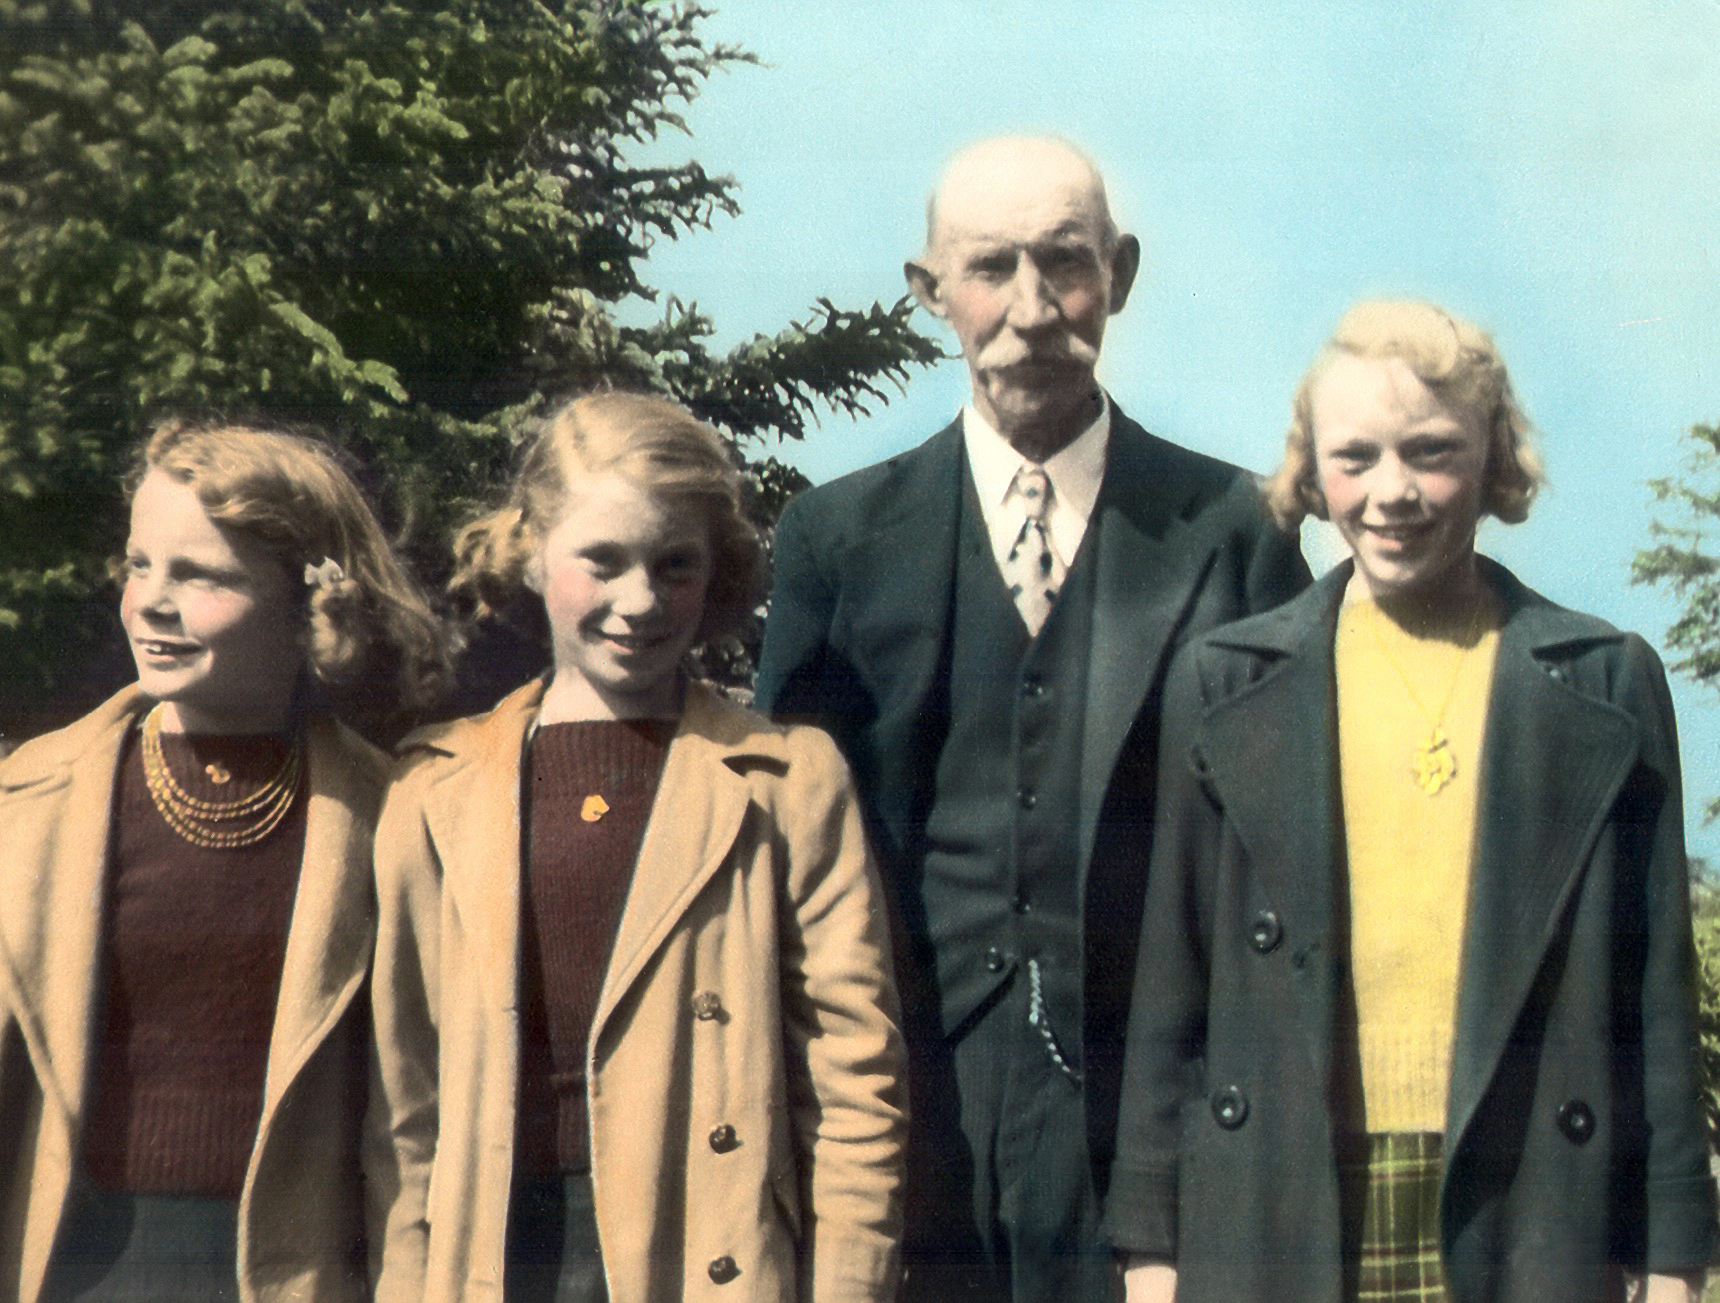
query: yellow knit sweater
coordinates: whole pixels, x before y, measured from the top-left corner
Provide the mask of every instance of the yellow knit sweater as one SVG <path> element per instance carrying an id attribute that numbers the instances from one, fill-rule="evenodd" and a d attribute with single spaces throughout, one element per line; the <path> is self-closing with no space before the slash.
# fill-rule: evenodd
<path id="1" fill-rule="evenodd" d="M 1463 932 L 1474 843 L 1481 745 L 1498 642 L 1498 615 L 1491 603 L 1478 622 L 1466 618 L 1463 627 L 1411 631 L 1392 621 L 1371 601 L 1352 601 L 1340 613 L 1335 648 L 1342 792 L 1350 896 L 1350 962 L 1355 992 L 1365 1131 L 1444 1131 Z M 1442 729 L 1457 767 L 1448 783 L 1432 795 L 1416 782 L 1415 755 L 1435 723 Z"/>

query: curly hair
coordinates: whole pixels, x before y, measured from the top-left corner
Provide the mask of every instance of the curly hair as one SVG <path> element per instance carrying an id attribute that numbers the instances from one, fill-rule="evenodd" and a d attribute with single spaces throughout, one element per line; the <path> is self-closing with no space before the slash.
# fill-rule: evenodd
<path id="1" fill-rule="evenodd" d="M 449 591 L 469 604 L 476 621 L 502 612 L 524 587 L 527 566 L 562 516 L 571 489 L 583 480 L 609 473 L 617 473 L 644 492 L 681 510 L 701 513 L 710 531 L 711 577 L 697 639 L 712 642 L 738 630 L 763 597 L 763 548 L 743 508 L 740 473 L 717 432 L 670 399 L 633 393 L 603 391 L 572 399 L 554 410 L 531 434 L 504 505 L 462 527 L 455 539 L 455 573 Z"/>
<path id="2" fill-rule="evenodd" d="M 1312 410 L 1313 390 L 1332 362 L 1343 355 L 1367 358 L 1399 358 L 1441 400 L 1480 419 L 1488 441 L 1481 509 L 1510 524 L 1523 522 L 1544 476 L 1542 462 L 1531 441 L 1531 427 L 1515 399 L 1503 359 L 1490 336 L 1474 324 L 1425 301 L 1361 301 L 1346 312 L 1297 387 L 1281 465 L 1263 484 L 1262 493 L 1268 510 L 1281 527 L 1292 532 L 1308 514 L 1325 520 L 1328 507 L 1317 483 Z"/>
<path id="3" fill-rule="evenodd" d="M 312 438 L 241 426 L 170 421 L 158 426 L 147 440 L 128 486 L 132 492 L 146 475 L 156 470 L 193 489 L 212 521 L 258 541 L 305 590 L 306 650 L 310 670 L 340 710 L 369 716 L 425 707 L 441 696 L 449 680 L 450 647 L 442 625 L 400 565 L 359 488 L 328 446 Z"/>

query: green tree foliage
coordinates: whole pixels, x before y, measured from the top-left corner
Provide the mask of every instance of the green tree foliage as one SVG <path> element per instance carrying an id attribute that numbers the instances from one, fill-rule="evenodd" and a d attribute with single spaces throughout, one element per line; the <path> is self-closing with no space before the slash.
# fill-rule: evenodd
<path id="1" fill-rule="evenodd" d="M 715 71 L 748 58 L 700 35 L 708 11 L 693 0 L 154 0 L 0 0 L 0 496 L 0 724 L 23 704 L 63 699 L 114 622 L 103 567 L 124 536 L 120 481 L 141 432 L 166 414 L 300 422 L 326 429 L 367 464 L 420 564 L 435 567 L 453 519 L 505 472 L 519 423 L 544 397 L 605 383 L 670 393 L 725 430 L 754 474 L 767 521 L 800 479 L 762 452 L 766 435 L 800 437 L 820 407 L 859 412 L 939 352 L 909 326 L 906 302 L 849 311 L 819 299 L 801 320 L 722 355 L 711 351 L 708 318 L 643 281 L 651 246 L 736 211 L 735 184 L 690 162 L 667 166 L 632 162 L 648 142 L 685 125 L 677 113 Z"/>
<path id="2" fill-rule="evenodd" d="M 1633 562 L 1633 581 L 1666 586 L 1680 602 L 1680 614 L 1665 635 L 1668 647 L 1681 654 L 1671 667 L 1701 683 L 1720 689 L 1720 556 L 1715 547 L 1720 535 L 1720 427 L 1699 424 L 1692 428 L 1686 438 L 1691 447 L 1681 476 L 1652 481 L 1651 487 L 1664 512 L 1650 523 L 1651 546 L 1639 551 Z M 1706 804 L 1706 818 L 1720 817 L 1719 794 Z"/>
<path id="3" fill-rule="evenodd" d="M 1698 967 L 1698 1070 L 1702 1109 L 1711 1149 L 1720 1154 L 1720 883 L 1716 882 L 1713 869 L 1699 857 L 1691 857 L 1692 916 Z"/>

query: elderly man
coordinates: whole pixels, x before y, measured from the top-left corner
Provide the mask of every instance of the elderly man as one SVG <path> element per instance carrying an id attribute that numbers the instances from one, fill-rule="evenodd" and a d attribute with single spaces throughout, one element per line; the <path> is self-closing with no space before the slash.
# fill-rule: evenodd
<path id="1" fill-rule="evenodd" d="M 965 149 L 948 164 L 929 205 L 926 251 L 905 269 L 918 301 L 955 331 L 972 380 L 972 400 L 955 422 L 915 450 L 801 495 L 785 512 L 776 535 L 776 580 L 758 682 L 764 708 L 826 725 L 855 769 L 893 901 L 911 1063 L 912 1134 L 904 1299 L 1110 1300 L 1117 1281 L 1099 1227 L 1151 826 L 1158 695 L 1169 650 L 1192 634 L 1287 599 L 1308 580 L 1295 543 L 1269 528 L 1246 473 L 1152 437 L 1111 404 L 1094 377 L 1107 318 L 1124 307 L 1140 261 L 1139 243 L 1113 226 L 1101 175 L 1077 149 L 1055 138 L 995 138 Z"/>

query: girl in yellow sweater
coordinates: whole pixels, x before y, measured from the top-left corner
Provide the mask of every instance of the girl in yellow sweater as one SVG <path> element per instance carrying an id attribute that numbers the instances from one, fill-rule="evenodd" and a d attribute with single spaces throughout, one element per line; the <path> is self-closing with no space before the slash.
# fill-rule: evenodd
<path id="1" fill-rule="evenodd" d="M 1523 520 L 1540 475 L 1500 357 L 1487 334 L 1427 303 L 1362 303 L 1345 316 L 1298 391 L 1284 465 L 1267 487 L 1267 504 L 1287 529 L 1311 512 L 1334 522 L 1354 557 L 1285 608 L 1211 633 L 1180 658 L 1166 689 L 1163 775 L 1109 1218 L 1135 1300 L 1588 1300 L 1693 1298 L 1713 1248 L 1714 1194 L 1695 1091 L 1692 957 L 1676 736 L 1662 668 L 1643 640 L 1547 602 L 1474 550 L 1480 517 Z"/>

